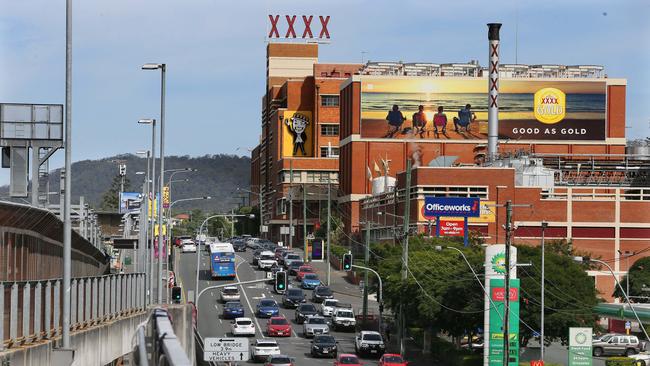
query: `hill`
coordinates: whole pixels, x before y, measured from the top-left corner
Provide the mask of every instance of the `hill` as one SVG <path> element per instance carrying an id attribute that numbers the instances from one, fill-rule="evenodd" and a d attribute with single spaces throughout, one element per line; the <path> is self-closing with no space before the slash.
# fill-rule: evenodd
<path id="1" fill-rule="evenodd" d="M 250 176 L 250 158 L 233 155 L 207 155 L 199 157 L 179 156 L 169 156 L 165 158 L 165 170 L 171 169 L 194 168 L 198 172 L 179 173 L 174 176 L 174 180 L 189 178 L 189 182 L 177 182 L 172 185 L 171 200 L 194 197 L 211 196 L 212 200 L 205 200 L 179 203 L 174 206 L 174 212 L 197 208 L 206 211 L 214 211 L 225 212 L 242 201 L 236 197 L 243 195 L 236 192 L 236 187 L 249 188 Z M 111 182 L 118 173 L 120 160 L 127 165 L 127 178 L 130 182 L 130 188 L 124 191 L 141 192 L 145 177 L 135 173 L 146 170 L 146 159 L 132 154 L 109 157 L 98 160 L 86 160 L 74 162 L 72 166 L 73 175 L 72 180 L 73 203 L 78 202 L 79 196 L 84 196 L 86 201 L 94 208 L 100 209 L 103 194 L 110 188 Z M 58 192 L 59 184 L 60 168 L 50 172 L 50 192 Z M 2 187 L 1 191 L 8 191 L 8 187 Z M 168 180 L 168 175 L 165 176 L 165 185 Z M 58 196 L 53 196 L 52 200 L 57 200 Z M 159 168 L 159 161 L 157 161 L 157 171 Z"/>

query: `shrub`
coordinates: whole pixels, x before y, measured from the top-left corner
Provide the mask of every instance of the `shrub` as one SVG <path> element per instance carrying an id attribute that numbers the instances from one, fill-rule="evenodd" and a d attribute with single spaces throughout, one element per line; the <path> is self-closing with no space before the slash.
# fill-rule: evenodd
<path id="1" fill-rule="evenodd" d="M 627 357 L 610 357 L 605 362 L 606 366 L 635 366 L 635 360 Z"/>

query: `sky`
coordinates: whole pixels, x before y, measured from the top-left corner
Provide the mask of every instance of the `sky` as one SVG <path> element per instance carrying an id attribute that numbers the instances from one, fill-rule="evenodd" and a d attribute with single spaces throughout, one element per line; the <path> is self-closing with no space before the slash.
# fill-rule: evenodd
<path id="1" fill-rule="evenodd" d="M 465 62 L 475 59 L 486 66 L 488 55 L 486 23 L 501 22 L 501 63 L 595 64 L 604 66 L 609 77 L 627 78 L 627 131 L 629 139 L 650 136 L 650 3 L 646 0 L 556 0 L 536 1 L 514 0 L 439 2 L 435 1 L 343 0 L 310 1 L 124 0 L 73 0 L 73 49 L 72 156 L 74 161 L 100 158 L 150 148 L 150 128 L 136 123 L 139 118 L 159 118 L 160 76 L 158 72 L 140 70 L 141 65 L 148 62 L 167 63 L 166 154 L 195 156 L 220 153 L 244 155 L 258 143 L 260 133 L 261 97 L 264 92 L 266 34 L 270 31 L 269 14 L 329 15 L 330 44 L 320 45 L 320 62 L 396 61 L 413 62 Z M 0 102 L 65 103 L 65 0 L 0 0 Z M 63 152 L 57 152 L 51 160 L 50 168 L 62 166 Z M 8 184 L 8 169 L 1 169 L 0 184 Z M 312 24 L 313 31 L 320 29 L 316 18 Z"/>

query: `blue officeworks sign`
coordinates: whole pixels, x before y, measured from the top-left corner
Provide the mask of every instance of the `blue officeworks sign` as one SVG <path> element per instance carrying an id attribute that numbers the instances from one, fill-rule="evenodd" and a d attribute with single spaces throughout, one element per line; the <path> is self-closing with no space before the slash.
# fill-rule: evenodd
<path id="1" fill-rule="evenodd" d="M 441 216 L 464 217 L 480 217 L 480 198 L 450 197 L 425 197 L 424 216 Z"/>

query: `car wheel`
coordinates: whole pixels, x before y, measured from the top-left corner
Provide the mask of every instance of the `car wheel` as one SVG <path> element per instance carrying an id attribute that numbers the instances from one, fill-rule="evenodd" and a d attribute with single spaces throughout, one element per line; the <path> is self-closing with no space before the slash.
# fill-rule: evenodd
<path id="1" fill-rule="evenodd" d="M 593 356 L 598 357 L 599 357 L 603 355 L 603 349 L 599 347 L 597 347 L 593 349 Z"/>
<path id="2" fill-rule="evenodd" d="M 636 354 L 636 351 L 633 349 L 627 349 L 625 353 L 625 356 L 630 356 Z"/>

